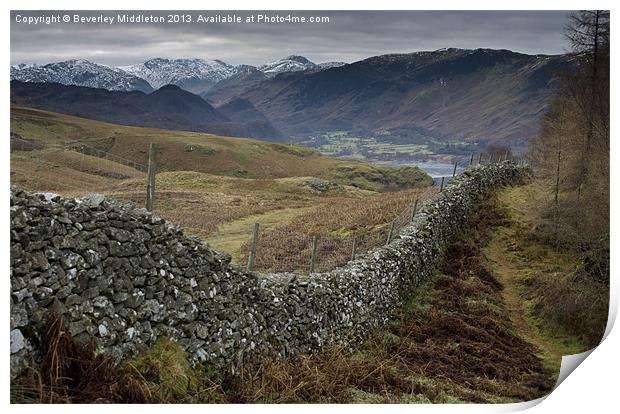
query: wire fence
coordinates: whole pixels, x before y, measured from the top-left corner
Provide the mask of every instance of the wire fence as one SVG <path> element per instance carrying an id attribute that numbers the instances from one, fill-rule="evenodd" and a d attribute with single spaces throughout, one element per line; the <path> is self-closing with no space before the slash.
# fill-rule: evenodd
<path id="1" fill-rule="evenodd" d="M 433 197 L 438 191 L 437 187 L 432 187 L 418 193 L 414 200 L 399 212 L 393 215 L 390 221 L 381 223 L 374 223 L 366 227 L 362 226 L 354 231 L 348 231 L 341 229 L 320 233 L 302 233 L 295 229 L 284 226 L 269 229 L 262 233 L 260 223 L 254 224 L 255 234 L 241 246 L 241 258 L 238 264 L 243 265 L 247 263 L 247 269 L 264 273 L 283 272 L 289 272 L 301 274 L 328 271 L 345 264 L 362 254 L 380 246 L 389 244 L 393 240 L 398 237 L 399 232 L 406 226 L 410 224 L 421 207 L 423 202 Z"/>
<path id="2" fill-rule="evenodd" d="M 410 199 L 402 199 L 388 208 L 387 200 L 382 198 L 380 205 L 366 210 L 364 215 L 353 216 L 353 224 L 347 228 L 335 228 L 333 221 L 318 232 L 308 231 L 313 226 L 289 227 L 283 225 L 267 228 L 264 232 L 259 223 L 255 224 L 255 231 L 252 237 L 241 245 L 238 264 L 245 266 L 250 270 L 266 273 L 277 272 L 288 272 L 307 274 L 332 270 L 377 247 L 388 244 L 412 221 L 424 202 L 439 193 L 450 180 L 470 166 L 510 160 L 520 163 L 524 160 L 505 154 L 476 155 L 472 154 L 470 158 L 453 164 L 452 174 L 435 177 L 433 186 L 417 193 Z M 125 186 L 128 179 L 133 179 L 131 190 L 146 190 L 146 181 L 148 166 L 80 141 L 73 141 L 60 144 L 51 144 L 28 140 L 11 133 L 11 183 L 17 183 L 27 189 L 37 191 L 64 191 L 68 193 L 82 194 L 100 191 L 117 191 Z M 301 217 L 309 222 L 321 221 L 315 212 L 313 216 Z M 401 208 L 405 201 L 407 207 Z"/>
<path id="3" fill-rule="evenodd" d="M 240 265 L 247 264 L 247 270 L 264 273 L 287 272 L 306 274 L 328 271 L 344 265 L 361 254 L 387 244 L 397 237 L 402 229 L 413 221 L 423 202 L 431 198 L 443 190 L 450 180 L 470 167 L 495 163 L 509 160 L 519 164 L 525 164 L 524 159 L 512 156 L 509 152 L 484 155 L 472 154 L 469 159 L 453 163 L 452 174 L 435 177 L 433 186 L 422 193 L 390 221 L 376 225 L 351 233 L 343 234 L 337 231 L 319 234 L 305 234 L 293 229 L 271 229 L 262 234 L 260 230 L 260 223 L 255 223 L 254 235 L 242 245 Z"/>
<path id="4" fill-rule="evenodd" d="M 68 191 L 76 193 L 83 193 L 113 189 L 123 180 L 131 178 L 142 178 L 147 166 L 78 141 L 74 141 L 61 145 L 47 145 L 40 142 L 28 140 L 12 134 L 10 138 L 11 158 L 11 182 L 18 184 L 30 190 L 43 191 Z"/>

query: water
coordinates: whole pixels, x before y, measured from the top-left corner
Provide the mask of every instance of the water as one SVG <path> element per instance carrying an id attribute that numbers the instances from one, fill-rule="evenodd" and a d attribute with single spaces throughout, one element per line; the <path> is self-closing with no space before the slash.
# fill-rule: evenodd
<path id="1" fill-rule="evenodd" d="M 417 166 L 430 176 L 436 181 L 442 177 L 450 177 L 451 179 L 454 169 L 454 164 L 450 163 L 431 160 L 423 161 L 415 161 L 393 161 L 377 162 L 383 165 L 396 166 Z M 464 165 L 458 165 L 456 173 L 458 174 L 465 170 L 466 166 Z M 462 161 L 461 164 L 465 164 Z"/>

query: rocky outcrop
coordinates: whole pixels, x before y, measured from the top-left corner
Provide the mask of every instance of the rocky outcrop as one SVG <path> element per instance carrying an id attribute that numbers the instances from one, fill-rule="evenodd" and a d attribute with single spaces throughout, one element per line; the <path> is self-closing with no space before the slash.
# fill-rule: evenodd
<path id="1" fill-rule="evenodd" d="M 11 192 L 11 372 L 13 377 L 27 364 L 36 364 L 39 333 L 51 310 L 59 313 L 68 325 L 71 335 L 83 339 L 95 337 L 102 350 L 120 356 L 133 353 L 163 336 L 177 341 L 187 350 L 193 363 L 204 361 L 219 367 L 233 369 L 244 360 L 312 351 L 336 342 L 347 343 L 362 338 L 371 329 L 384 323 L 418 283 L 435 271 L 444 244 L 459 233 L 477 200 L 499 185 L 510 184 L 520 179 L 524 169 L 508 162 L 468 170 L 453 180 L 437 198 L 426 203 L 413 220 L 389 246 L 377 249 L 335 271 L 304 277 L 290 274 L 260 275 L 246 272 L 232 265 L 228 256 L 212 251 L 204 241 L 184 234 L 180 228 L 140 208 L 98 194 L 70 200 L 51 194 L 33 194 L 13 188 Z"/>

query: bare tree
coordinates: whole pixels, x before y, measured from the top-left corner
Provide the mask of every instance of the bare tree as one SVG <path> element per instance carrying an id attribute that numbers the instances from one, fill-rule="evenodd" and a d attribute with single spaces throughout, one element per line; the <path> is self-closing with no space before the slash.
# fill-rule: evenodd
<path id="1" fill-rule="evenodd" d="M 572 47 L 573 51 L 583 66 L 577 75 L 580 79 L 573 79 L 571 86 L 573 96 L 586 117 L 587 122 L 581 166 L 581 176 L 584 180 L 588 175 L 588 170 L 591 157 L 593 136 L 597 127 L 602 127 L 608 131 L 609 123 L 596 123 L 597 115 L 603 115 L 604 119 L 608 119 L 609 86 L 608 88 L 609 70 L 610 12 L 598 10 L 590 11 L 571 12 L 569 24 L 565 28 L 565 33 Z M 580 195 L 583 184 L 583 180 L 579 185 L 578 190 Z M 603 84 L 607 78 L 607 87 Z M 588 90 L 583 90 L 585 86 Z"/>

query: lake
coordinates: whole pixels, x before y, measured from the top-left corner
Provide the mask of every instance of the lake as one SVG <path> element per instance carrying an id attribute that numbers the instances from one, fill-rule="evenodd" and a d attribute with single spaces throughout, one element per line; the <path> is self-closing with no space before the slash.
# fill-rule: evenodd
<path id="1" fill-rule="evenodd" d="M 454 164 L 443 162 L 430 160 L 426 161 L 415 161 L 375 161 L 377 164 L 393 166 L 417 166 L 429 175 L 435 179 L 442 177 L 451 177 L 454 169 Z M 466 164 L 461 166 L 457 166 L 457 175 L 466 169 Z M 461 164 L 465 164 L 462 161 Z"/>

